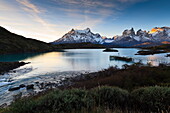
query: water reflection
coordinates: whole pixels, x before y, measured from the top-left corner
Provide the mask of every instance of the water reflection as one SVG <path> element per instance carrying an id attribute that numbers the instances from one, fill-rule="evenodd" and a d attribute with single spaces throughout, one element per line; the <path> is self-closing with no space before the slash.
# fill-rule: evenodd
<path id="1" fill-rule="evenodd" d="M 110 61 L 110 56 L 116 56 L 131 57 L 135 60 L 133 61 L 136 62 L 142 61 L 144 63 L 151 62 L 151 64 L 156 65 L 157 65 L 162 62 L 169 62 L 169 58 L 165 57 L 164 58 L 165 54 L 151 55 L 145 56 L 137 55 L 133 55 L 137 53 L 138 49 L 132 49 L 126 48 L 128 49 L 120 48 L 115 48 L 120 52 L 110 52 L 106 53 L 102 52 L 104 50 L 102 49 L 71 49 L 65 50 L 68 52 L 58 52 L 38 53 L 16 54 L 12 55 L 1 55 L 0 57 L 0 61 L 21 61 L 30 62 L 32 63 L 18 68 L 21 69 L 29 68 L 33 70 L 28 73 L 22 73 L 20 74 L 18 73 L 13 76 L 16 78 L 28 78 L 36 76 L 41 74 L 48 73 L 56 72 L 69 71 L 96 71 L 107 68 L 110 66 L 115 66 L 116 64 L 119 68 L 120 67 L 125 64 L 131 64 L 134 62 L 129 62 L 119 61 L 114 60 Z"/>
<path id="2" fill-rule="evenodd" d="M 20 54 L 14 54 L 4 55 L 0 55 L 0 62 L 7 62 L 20 61 L 24 60 L 28 58 L 32 58 L 43 54 L 45 53 L 24 53 Z"/>

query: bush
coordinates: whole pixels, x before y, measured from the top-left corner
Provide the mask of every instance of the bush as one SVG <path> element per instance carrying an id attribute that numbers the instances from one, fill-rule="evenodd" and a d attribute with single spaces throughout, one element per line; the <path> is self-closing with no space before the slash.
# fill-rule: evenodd
<path id="1" fill-rule="evenodd" d="M 18 100 L 12 104 L 9 108 L 0 110 L 0 112 L 7 113 L 86 113 L 94 111 L 94 112 L 101 111 L 101 113 L 108 110 L 113 111 L 117 110 L 122 112 L 141 112 L 139 111 L 146 112 L 166 112 L 170 111 L 170 88 L 168 87 L 152 87 L 140 88 L 135 90 L 130 93 L 126 90 L 121 89 L 116 87 L 115 87 L 104 86 L 100 87 L 89 90 L 76 89 L 60 90 L 51 91 L 46 94 L 33 97 L 25 98 Z"/>
<path id="2" fill-rule="evenodd" d="M 156 112 L 160 112 L 161 110 L 166 111 L 169 109 L 170 111 L 170 88 L 168 87 L 145 87 L 147 88 L 142 88 L 134 90 L 131 94 L 133 102 L 131 103 L 134 103 L 135 107 L 140 108 L 142 110 L 147 110 Z"/>
<path id="3" fill-rule="evenodd" d="M 105 106 L 111 108 L 119 107 L 120 108 L 125 108 L 127 105 L 129 95 L 128 91 L 120 89 L 121 88 L 113 87 L 104 86 L 102 87 L 101 87 L 93 89 L 93 91 L 95 94 L 95 100 L 97 105 L 100 106 Z"/>

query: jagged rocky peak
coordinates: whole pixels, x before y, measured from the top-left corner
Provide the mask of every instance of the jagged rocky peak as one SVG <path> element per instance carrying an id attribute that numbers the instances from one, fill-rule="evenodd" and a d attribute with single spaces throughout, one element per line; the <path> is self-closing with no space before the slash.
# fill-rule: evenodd
<path id="1" fill-rule="evenodd" d="M 135 32 L 133 28 L 129 29 L 131 30 L 126 29 L 123 33 L 123 36 L 135 36 Z"/>
<path id="2" fill-rule="evenodd" d="M 67 33 L 61 38 L 55 41 L 54 40 L 54 44 L 67 43 L 80 43 L 84 42 L 99 43 L 99 44 L 103 43 L 103 40 L 100 34 L 97 33 L 95 34 L 91 32 L 90 28 L 85 28 L 87 29 L 81 30 L 73 29 Z"/>
<path id="3" fill-rule="evenodd" d="M 136 32 L 136 36 L 141 36 L 150 37 L 149 34 L 150 33 L 145 30 L 144 31 L 140 29 Z"/>

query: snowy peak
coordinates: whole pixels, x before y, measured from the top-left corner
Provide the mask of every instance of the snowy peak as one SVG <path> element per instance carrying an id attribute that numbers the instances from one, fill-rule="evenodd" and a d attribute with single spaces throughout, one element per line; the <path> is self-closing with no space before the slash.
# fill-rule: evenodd
<path id="1" fill-rule="evenodd" d="M 91 32 L 90 28 L 86 28 L 85 30 L 76 30 L 74 31 L 80 34 L 84 34 L 91 33 Z"/>
<path id="2" fill-rule="evenodd" d="M 101 44 L 103 43 L 103 40 L 101 36 L 99 36 L 101 35 L 97 33 L 97 34 L 92 33 L 90 29 L 91 28 L 87 28 L 83 30 L 81 30 L 73 29 L 67 33 L 61 38 L 55 41 L 54 40 L 54 44 L 69 43 L 77 43 L 88 42 L 92 43 Z"/>

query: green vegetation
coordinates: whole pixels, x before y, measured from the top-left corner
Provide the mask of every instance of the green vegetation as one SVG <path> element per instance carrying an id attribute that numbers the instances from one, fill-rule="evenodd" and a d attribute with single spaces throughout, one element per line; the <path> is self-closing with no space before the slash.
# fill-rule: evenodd
<path id="1" fill-rule="evenodd" d="M 45 94 L 38 96 L 31 97 L 25 98 L 18 100 L 12 104 L 12 105 L 7 108 L 1 110 L 2 113 L 112 113 L 116 113 L 121 112 L 119 113 L 130 112 L 134 113 L 139 112 L 163 112 L 168 113 L 170 104 L 170 88 L 168 87 L 148 87 L 136 89 L 131 92 L 118 88 L 114 87 L 102 86 L 104 87 L 99 87 L 89 90 L 80 89 L 58 90 L 51 91 Z"/>
<path id="2" fill-rule="evenodd" d="M 44 42 L 43 42 L 33 39 L 26 38 L 22 36 L 17 35 L 8 31 L 5 29 L 1 27 L 0 28 L 0 54 L 18 53 L 31 52 L 42 52 L 49 51 L 53 50 L 53 47 L 51 45 Z"/>
<path id="3" fill-rule="evenodd" d="M 8 71 L 19 67 L 26 64 L 25 62 L 0 62 L 0 74 Z"/>
<path id="4" fill-rule="evenodd" d="M 76 43 L 64 44 L 60 44 L 54 45 L 55 48 L 60 49 L 92 49 L 105 48 L 103 45 L 99 44 L 94 44 L 90 43 L 86 42 L 88 43 Z"/>

